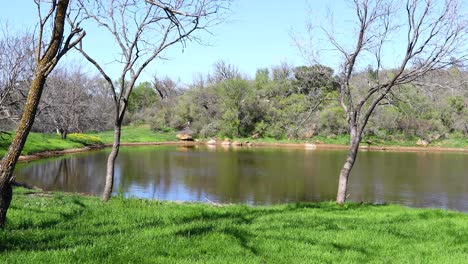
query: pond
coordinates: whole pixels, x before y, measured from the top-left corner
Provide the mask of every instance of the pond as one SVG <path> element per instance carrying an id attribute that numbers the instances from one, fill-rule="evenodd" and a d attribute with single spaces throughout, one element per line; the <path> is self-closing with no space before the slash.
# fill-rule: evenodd
<path id="1" fill-rule="evenodd" d="M 114 194 L 121 194 L 127 197 L 136 197 L 165 200 L 230 203 L 267 204 L 294 202 L 309 202 L 334 200 L 336 193 L 338 173 L 346 155 L 346 150 L 309 150 L 300 148 L 229 148 L 200 146 L 192 147 L 162 146 L 143 146 L 141 147 L 122 147 L 116 163 Z M 393 152 L 361 151 L 351 176 L 349 186 L 350 200 L 377 203 L 397 203 L 414 207 L 437 207 L 464 211 L 468 211 L 468 153 Z M 40 160 L 19 164 L 15 171 L 18 181 L 38 186 L 44 189 L 93 194 L 101 194 L 104 186 L 105 165 L 109 149 Z"/>

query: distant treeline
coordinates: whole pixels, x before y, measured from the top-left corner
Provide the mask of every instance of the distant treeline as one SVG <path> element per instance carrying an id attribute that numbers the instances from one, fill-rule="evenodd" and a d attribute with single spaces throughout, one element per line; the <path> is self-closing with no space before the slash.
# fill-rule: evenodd
<path id="1" fill-rule="evenodd" d="M 344 111 L 339 101 L 339 78 L 331 68 L 321 65 L 293 67 L 286 64 L 258 70 L 254 79 L 243 76 L 236 67 L 221 61 L 216 63 L 213 72 L 199 78 L 187 87 L 182 87 L 168 77 L 139 84 L 133 91 L 130 99 L 126 124 L 150 124 L 154 131 L 185 131 L 197 137 L 269 137 L 279 139 L 307 139 L 316 135 L 329 136 L 346 134 L 348 130 Z M 416 137 L 428 140 L 451 133 L 468 135 L 468 71 L 454 67 L 450 69 L 433 72 L 427 76 L 397 89 L 376 110 L 367 128 L 366 133 L 386 140 L 412 138 Z M 113 102 L 108 87 L 100 78 L 85 73 L 79 68 L 58 68 L 48 80 L 35 122 L 34 131 L 45 132 L 60 132 L 65 137 L 68 132 L 100 131 L 112 129 Z M 6 131 L 14 129 L 24 103 L 29 85 L 26 78 L 7 93 L 3 98 L 0 122 L 1 130 Z M 368 80 L 372 80 L 374 71 L 370 68 L 354 75 L 352 86 L 357 97 L 363 89 L 368 89 Z"/>
<path id="2" fill-rule="evenodd" d="M 339 102 L 340 89 L 338 79 L 331 68 L 321 65 L 294 67 L 285 64 L 269 69 L 259 69 L 254 79 L 243 77 L 234 66 L 219 61 L 215 66 L 214 73 L 201 78 L 187 89 L 179 89 L 171 79 L 156 80 L 152 83 L 142 83 L 133 92 L 130 104 L 128 122 L 135 123 L 149 123 L 154 130 L 161 131 L 171 130 L 188 132 L 200 137 L 270 137 L 280 139 L 306 139 L 316 135 L 338 135 L 347 133 L 347 124 L 344 111 Z M 430 140 L 435 137 L 442 137 L 448 133 L 468 134 L 468 72 L 455 68 L 433 72 L 423 79 L 407 84 L 388 96 L 375 112 L 367 128 L 366 134 L 376 136 L 383 139 L 400 139 L 417 137 Z M 369 68 L 354 76 L 352 85 L 357 97 L 362 89 L 368 89 L 368 80 L 373 77 L 373 70 Z M 393 71 L 388 71 L 389 76 Z"/>

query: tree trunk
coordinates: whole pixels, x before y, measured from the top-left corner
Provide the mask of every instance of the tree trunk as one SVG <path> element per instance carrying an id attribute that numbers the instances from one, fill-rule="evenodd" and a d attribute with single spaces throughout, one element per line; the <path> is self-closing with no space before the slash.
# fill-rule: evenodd
<path id="1" fill-rule="evenodd" d="M 27 99 L 21 119 L 15 135 L 6 154 L 0 164 L 0 192 L 1 190 L 0 199 L 0 229 L 4 226 L 8 209 L 12 198 L 12 189 L 11 184 L 13 181 L 13 171 L 20 155 L 34 121 L 37 109 L 43 89 L 46 78 L 43 73 L 37 73 L 31 84 Z"/>
<path id="2" fill-rule="evenodd" d="M 107 167 L 105 185 L 102 197 L 102 200 L 106 202 L 110 199 L 112 193 L 114 177 L 114 173 L 115 161 L 119 151 L 120 144 L 121 128 L 121 124 L 120 122 L 116 122 L 114 129 L 114 140 L 113 144 L 112 149 L 108 157 L 107 163 Z"/>
<path id="3" fill-rule="evenodd" d="M 0 228 L 3 228 L 6 220 L 6 216 L 10 203 L 12 199 L 12 188 L 11 184 L 7 184 L 0 190 L 1 194 L 0 201 Z"/>
<path id="4" fill-rule="evenodd" d="M 61 139 L 65 140 L 67 137 L 67 133 L 68 135 L 67 130 L 63 129 L 62 128 L 60 135 L 61 133 Z"/>
<path id="5" fill-rule="evenodd" d="M 349 176 L 356 159 L 361 138 L 360 134 L 354 126 L 351 130 L 350 137 L 350 147 L 347 155 L 346 160 L 340 172 L 339 179 L 338 189 L 336 201 L 337 204 L 342 204 L 346 201 L 347 197 L 347 185 Z"/>

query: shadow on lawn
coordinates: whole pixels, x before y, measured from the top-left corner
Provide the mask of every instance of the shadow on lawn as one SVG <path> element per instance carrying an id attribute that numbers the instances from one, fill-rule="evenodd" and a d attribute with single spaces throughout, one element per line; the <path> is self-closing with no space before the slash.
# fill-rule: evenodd
<path id="1" fill-rule="evenodd" d="M 184 211 L 183 206 L 171 205 L 173 212 L 164 215 L 162 207 L 131 207 L 132 201 L 127 204 L 110 209 L 104 204 L 95 204 L 89 207 L 78 197 L 48 197 L 43 199 L 53 199 L 47 207 L 17 208 L 16 210 L 27 210 L 31 217 L 26 214 L 24 222 L 16 223 L 0 232 L 0 253 L 11 251 L 38 251 L 61 250 L 104 243 L 111 245 L 113 241 L 125 239 L 126 243 L 139 243 L 140 234 L 158 234 L 160 241 L 173 241 L 173 236 L 183 240 L 195 241 L 218 235 L 231 237 L 248 255 L 263 256 L 270 255 L 261 244 L 279 244 L 285 241 L 299 247 L 310 247 L 312 251 L 316 246 L 338 253 L 346 251 L 354 251 L 363 256 L 368 256 L 370 251 L 361 245 L 344 244 L 336 241 L 323 241 L 307 234 L 309 232 L 335 232 L 337 236 L 342 231 L 362 228 L 367 225 L 364 219 L 357 214 L 355 221 L 352 212 L 362 212 L 373 207 L 355 203 L 338 206 L 333 203 L 297 203 L 272 207 L 229 206 L 220 210 L 210 207 L 200 207 L 199 209 Z M 413 214 L 409 217 L 397 215 L 381 221 L 385 229 L 375 229 L 376 235 L 380 232 L 393 235 L 404 241 L 411 239 L 397 227 L 391 228 L 393 224 L 399 225 L 409 219 L 424 219 L 433 216 L 444 215 L 443 211 L 429 213 Z M 334 215 L 339 216 L 343 211 L 345 218 L 333 218 Z M 120 210 L 112 218 L 112 210 Z M 53 206 L 58 206 L 58 210 L 52 211 Z M 213 243 L 210 247 L 216 247 L 218 243 Z M 65 205 L 66 211 L 59 208 Z M 126 245 L 117 243 L 117 247 Z M 467 240 L 460 237 L 460 242 Z M 151 239 L 145 243 L 153 243 Z"/>

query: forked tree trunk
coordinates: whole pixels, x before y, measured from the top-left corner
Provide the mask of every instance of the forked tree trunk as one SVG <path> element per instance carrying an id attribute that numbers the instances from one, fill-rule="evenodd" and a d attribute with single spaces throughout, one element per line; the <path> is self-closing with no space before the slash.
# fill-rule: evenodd
<path id="1" fill-rule="evenodd" d="M 107 164 L 107 169 L 106 174 L 105 185 L 104 190 L 102 196 L 102 200 L 106 202 L 110 199 L 112 192 L 114 179 L 114 175 L 115 161 L 117 157 L 119 150 L 120 145 L 121 127 L 121 123 L 117 121 L 114 127 L 114 140 L 113 144 L 112 149 L 108 157 Z"/>
<path id="2" fill-rule="evenodd" d="M 0 228 L 4 226 L 8 209 L 12 198 L 12 188 L 11 184 L 13 180 L 12 174 L 15 166 L 25 143 L 30 130 L 32 126 L 43 89 L 46 78 L 43 73 L 37 73 L 31 84 L 27 99 L 21 119 L 15 135 L 6 154 L 0 164 Z"/>
<path id="3" fill-rule="evenodd" d="M 346 201 L 347 197 L 347 188 L 349 175 L 357 157 L 360 142 L 361 132 L 360 134 L 354 126 L 351 130 L 350 137 L 350 147 L 347 155 L 346 160 L 340 172 L 339 179 L 338 189 L 336 201 L 337 204 L 342 204 Z"/>

